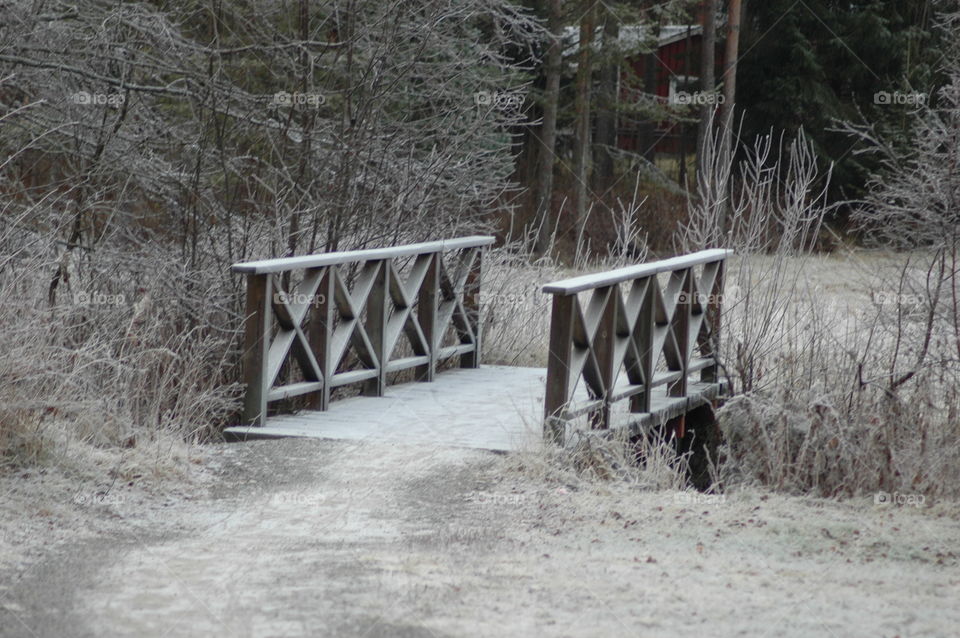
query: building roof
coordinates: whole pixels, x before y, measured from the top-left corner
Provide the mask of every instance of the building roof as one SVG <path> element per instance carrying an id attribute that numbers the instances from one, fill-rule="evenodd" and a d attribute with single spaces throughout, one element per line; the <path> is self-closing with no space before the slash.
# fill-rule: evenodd
<path id="1" fill-rule="evenodd" d="M 662 47 L 686 38 L 689 30 L 691 37 L 702 35 L 702 25 L 695 24 L 693 25 L 665 25 L 661 27 L 657 39 L 657 47 Z M 618 45 L 625 49 L 629 49 L 650 43 L 649 30 L 648 25 L 622 25 L 619 30 Z M 573 26 L 564 27 L 563 38 L 565 45 L 565 53 L 569 54 L 575 52 L 579 43 L 579 27 Z M 598 48 L 602 45 L 601 26 L 597 26 L 594 38 L 594 46 Z"/>

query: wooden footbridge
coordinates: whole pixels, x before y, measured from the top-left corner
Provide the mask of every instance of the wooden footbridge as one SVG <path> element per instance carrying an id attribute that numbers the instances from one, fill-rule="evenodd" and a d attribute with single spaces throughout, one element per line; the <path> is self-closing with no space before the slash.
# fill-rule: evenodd
<path id="1" fill-rule="evenodd" d="M 246 316 L 243 367 L 246 386 L 243 424 L 224 431 L 229 438 L 300 437 L 359 439 L 511 450 L 546 440 L 562 444 L 577 428 L 642 430 L 663 423 L 682 416 L 723 393 L 717 362 L 724 263 L 731 251 L 716 249 L 556 282 L 544 286 L 543 293 L 552 297 L 548 363 L 546 369 L 482 365 L 482 261 L 494 238 L 479 236 L 394 247 L 332 253 L 235 264 L 232 269 L 247 276 Z"/>

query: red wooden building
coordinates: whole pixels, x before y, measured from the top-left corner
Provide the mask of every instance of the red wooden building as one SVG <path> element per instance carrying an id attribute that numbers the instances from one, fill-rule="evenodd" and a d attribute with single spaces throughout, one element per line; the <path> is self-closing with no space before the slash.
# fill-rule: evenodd
<path id="1" fill-rule="evenodd" d="M 701 24 L 667 25 L 660 28 L 655 47 L 651 52 L 625 58 L 620 68 L 619 105 L 617 119 L 617 148 L 645 156 L 652 161 L 658 156 L 673 156 L 690 155 L 696 150 L 696 123 L 676 123 L 671 114 L 697 117 L 699 105 L 705 102 L 716 104 L 722 95 L 701 92 L 700 81 L 701 54 L 703 38 Z M 651 38 L 647 34 L 648 26 L 627 26 L 620 27 L 619 42 L 622 49 L 648 49 Z M 722 25 L 717 25 L 718 38 L 715 54 L 715 78 L 721 78 L 723 65 Z M 574 27 L 568 30 L 568 41 L 572 40 L 571 53 L 577 49 L 578 33 Z"/>

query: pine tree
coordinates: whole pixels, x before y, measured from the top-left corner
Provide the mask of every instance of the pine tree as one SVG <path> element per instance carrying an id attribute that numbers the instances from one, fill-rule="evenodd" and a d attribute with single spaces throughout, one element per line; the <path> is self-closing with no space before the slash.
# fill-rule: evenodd
<path id="1" fill-rule="evenodd" d="M 755 136 L 775 130 L 794 132 L 803 127 L 824 162 L 835 162 L 833 197 L 861 197 L 867 176 L 875 167 L 869 159 L 857 154 L 856 140 L 835 130 L 838 121 L 868 121 L 889 132 L 903 131 L 908 104 L 885 104 L 883 95 L 932 94 L 940 81 L 935 72 L 936 60 L 941 57 L 942 43 L 929 26 L 933 17 L 929 2 L 902 3 L 896 0 L 875 0 L 867 2 L 841 2 L 837 0 L 807 0 L 800 4 L 785 0 L 750 3 L 742 30 L 741 52 L 738 75 L 738 109 L 745 113 L 741 142 L 749 143 Z"/>

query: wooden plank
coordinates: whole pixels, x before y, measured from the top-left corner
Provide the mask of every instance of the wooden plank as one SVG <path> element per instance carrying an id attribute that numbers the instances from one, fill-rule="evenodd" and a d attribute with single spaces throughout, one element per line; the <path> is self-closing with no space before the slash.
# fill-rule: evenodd
<path id="1" fill-rule="evenodd" d="M 610 403 L 616 403 L 627 398 L 631 398 L 644 393 L 647 392 L 648 388 L 645 384 L 633 384 L 625 386 L 620 386 L 614 391 L 610 393 Z M 647 411 L 645 410 L 632 410 L 635 411 Z"/>
<path id="2" fill-rule="evenodd" d="M 310 381 L 296 383 L 275 387 L 269 390 L 268 397 L 268 401 L 274 401 L 293 397 L 322 390 L 325 382 L 319 382 Z"/>
<path id="3" fill-rule="evenodd" d="M 400 246 L 339 252 L 238 263 L 231 266 L 233 272 L 259 274 L 272 273 L 366 261 L 392 259 L 399 257 L 441 252 L 489 245 L 495 242 L 495 238 L 491 236 L 470 236 L 461 238 L 411 244 Z"/>
<path id="4" fill-rule="evenodd" d="M 438 362 L 457 355 L 461 355 L 461 356 L 472 353 L 475 349 L 474 344 L 467 343 L 469 344 L 460 344 L 442 347 L 438 349 L 436 358 Z"/>
<path id="5" fill-rule="evenodd" d="M 681 397 L 686 395 L 689 354 L 690 331 L 692 319 L 693 291 L 693 272 L 691 267 L 681 271 L 682 291 L 674 311 L 671 323 L 674 343 L 679 360 L 672 364 L 671 369 L 679 372 L 678 378 L 668 384 L 668 395 L 675 397 Z"/>
<path id="6" fill-rule="evenodd" d="M 559 416 L 559 420 L 569 421 L 587 414 L 594 414 L 603 409 L 606 403 L 603 399 L 596 399 L 574 404 L 569 402 Z M 596 429 L 607 429 L 605 428 L 593 428 Z"/>
<path id="7" fill-rule="evenodd" d="M 691 358 L 688 364 L 687 370 L 688 374 L 698 371 L 705 370 L 715 366 L 715 359 L 711 356 L 707 357 L 701 357 Z M 713 381 L 711 380 L 700 379 L 703 381 Z"/>
<path id="8" fill-rule="evenodd" d="M 369 380 L 377 377 L 379 373 L 379 369 L 361 369 L 337 373 L 329 377 L 329 387 L 333 388 Z"/>
<path id="9" fill-rule="evenodd" d="M 378 261 L 377 275 L 372 283 L 372 287 L 366 298 L 366 313 L 365 330 L 372 349 L 376 355 L 377 375 L 366 383 L 363 390 L 363 394 L 369 396 L 382 396 L 386 385 L 386 364 L 390 353 L 387 349 L 388 345 L 387 327 L 389 312 L 388 302 L 392 263 L 388 260 Z M 391 349 L 393 344 L 388 344 Z"/>
<path id="10" fill-rule="evenodd" d="M 429 359 L 427 364 L 417 369 L 417 380 L 429 382 L 433 381 L 435 376 L 437 360 L 437 347 L 441 337 L 438 333 L 439 289 L 440 273 L 440 254 L 432 254 L 430 258 L 430 262 L 418 294 L 417 315 L 428 349 L 427 355 Z"/>
<path id="11" fill-rule="evenodd" d="M 664 385 L 677 381 L 681 377 L 682 373 L 681 371 L 663 371 L 654 373 L 653 378 L 650 384 L 652 389 Z"/>
<path id="12" fill-rule="evenodd" d="M 460 368 L 476 368 L 480 366 L 482 338 L 481 331 L 482 325 L 480 295 L 480 284 L 481 280 L 483 251 L 482 247 L 470 248 L 470 256 L 471 262 L 464 286 L 462 306 L 473 342 L 473 348 L 463 353 L 460 360 Z"/>
<path id="13" fill-rule="evenodd" d="M 710 383 L 717 382 L 719 377 L 719 368 L 717 361 L 720 353 L 716 351 L 720 341 L 721 320 L 722 312 L 722 300 L 724 292 L 725 262 L 721 261 L 716 264 L 716 271 L 709 301 L 707 308 L 706 327 L 698 336 L 703 354 L 707 349 L 713 360 L 713 365 L 704 367 L 701 372 L 701 381 Z"/>
<path id="14" fill-rule="evenodd" d="M 388 373 L 396 372 L 402 370 L 429 364 L 429 357 L 425 355 L 419 355 L 417 356 L 413 356 L 401 358 L 389 361 L 385 368 Z"/>
<path id="15" fill-rule="evenodd" d="M 618 285 L 597 289 L 597 293 L 602 293 L 605 300 L 600 319 L 593 340 L 593 344 L 597 359 L 600 379 L 603 386 L 602 405 L 591 422 L 592 429 L 607 429 L 610 424 L 611 394 L 615 381 L 615 377 L 620 361 L 615 359 L 616 341 L 620 293 Z"/>
<path id="16" fill-rule="evenodd" d="M 654 334 L 656 325 L 656 311 L 658 282 L 656 276 L 646 277 L 646 287 L 642 294 L 642 300 L 634 330 L 634 336 L 636 347 L 640 357 L 639 364 L 643 381 L 646 387 L 644 392 L 631 397 L 630 411 L 635 412 L 649 412 L 653 386 L 655 358 L 657 353 L 654 349 Z"/>
<path id="17" fill-rule="evenodd" d="M 307 329 L 311 346 L 323 379 L 325 382 L 322 388 L 310 398 L 310 408 L 317 410 L 325 410 L 329 407 L 331 386 L 330 380 L 336 370 L 336 365 L 332 360 L 332 355 L 335 305 L 334 296 L 335 276 L 333 272 L 336 266 L 324 268 L 317 291 L 318 301 L 313 310 Z"/>
<path id="18" fill-rule="evenodd" d="M 722 260 L 733 254 L 733 250 L 723 249 L 711 249 L 669 259 L 588 275 L 572 278 L 550 283 L 543 287 L 543 292 L 558 295 L 571 295 L 588 290 L 665 272 L 683 269 L 698 265 Z"/>
<path id="19" fill-rule="evenodd" d="M 570 372 L 573 356 L 574 314 L 577 310 L 577 300 L 575 296 L 558 296 L 553 297 L 551 316 L 547 373 L 544 404 L 544 435 L 546 439 L 562 445 L 564 441 L 564 427 L 558 420 L 571 397 L 571 376 Z"/>
<path id="20" fill-rule="evenodd" d="M 245 330 L 243 360 L 242 364 L 246 391 L 244 400 L 243 419 L 246 424 L 262 426 L 266 421 L 269 383 L 266 378 L 269 355 L 271 331 L 271 302 L 272 284 L 270 275 L 250 274 L 247 278 L 247 291 L 245 317 Z"/>

